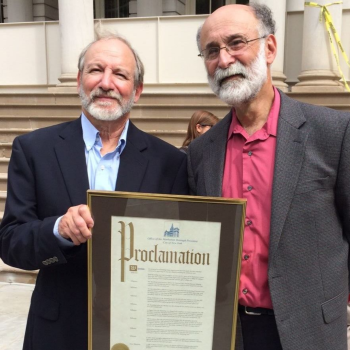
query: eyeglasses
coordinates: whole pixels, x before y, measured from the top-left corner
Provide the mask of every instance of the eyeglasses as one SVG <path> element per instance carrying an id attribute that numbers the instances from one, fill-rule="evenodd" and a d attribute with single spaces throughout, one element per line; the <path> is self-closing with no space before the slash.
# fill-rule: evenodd
<path id="1" fill-rule="evenodd" d="M 201 51 L 201 52 L 198 56 L 203 58 L 207 61 L 209 61 L 214 60 L 218 58 L 222 49 L 225 49 L 227 53 L 231 55 L 238 54 L 244 51 L 248 47 L 248 43 L 261 39 L 263 39 L 267 37 L 267 35 L 261 37 L 253 39 L 248 40 L 244 38 L 236 38 L 230 41 L 227 45 L 222 47 L 216 46 L 210 47 L 206 49 Z"/>
<path id="2" fill-rule="evenodd" d="M 203 124 L 199 124 L 200 126 L 205 127 L 211 127 L 209 128 L 213 127 L 213 125 Z"/>

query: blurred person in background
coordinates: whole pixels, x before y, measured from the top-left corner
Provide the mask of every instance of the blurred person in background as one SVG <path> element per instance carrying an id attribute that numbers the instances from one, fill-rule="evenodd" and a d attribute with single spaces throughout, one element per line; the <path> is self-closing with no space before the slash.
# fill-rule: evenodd
<path id="1" fill-rule="evenodd" d="M 207 111 L 201 110 L 194 112 L 188 125 L 187 134 L 182 146 L 180 150 L 187 154 L 187 149 L 190 143 L 196 138 L 200 136 L 206 132 L 219 121 L 219 118 L 213 114 Z"/>

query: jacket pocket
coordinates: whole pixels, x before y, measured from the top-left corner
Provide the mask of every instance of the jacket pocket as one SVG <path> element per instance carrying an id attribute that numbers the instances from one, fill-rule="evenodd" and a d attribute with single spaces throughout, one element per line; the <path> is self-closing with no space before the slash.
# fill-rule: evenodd
<path id="1" fill-rule="evenodd" d="M 300 194 L 318 190 L 327 189 L 332 188 L 332 184 L 331 179 L 328 175 L 327 177 L 311 180 L 299 183 L 296 188 L 295 193 L 296 194 Z"/>
<path id="2" fill-rule="evenodd" d="M 55 321 L 58 319 L 59 315 L 59 303 L 46 297 L 40 293 L 36 291 L 34 291 L 32 296 L 31 305 L 31 311 L 36 315 L 48 320 Z"/>
<path id="3" fill-rule="evenodd" d="M 341 316 L 341 314 L 345 312 L 346 308 L 347 301 L 348 295 L 348 291 L 347 289 L 335 297 L 321 304 L 323 315 L 323 316 L 325 323 L 330 323 L 334 321 Z"/>

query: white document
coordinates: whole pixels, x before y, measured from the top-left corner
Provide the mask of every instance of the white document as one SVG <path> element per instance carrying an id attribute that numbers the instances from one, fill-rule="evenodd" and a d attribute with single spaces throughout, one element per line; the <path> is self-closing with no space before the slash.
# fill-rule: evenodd
<path id="1" fill-rule="evenodd" d="M 190 221 L 180 221 L 157 219 L 126 217 L 112 217 L 111 264 L 111 318 L 110 345 L 112 350 L 143 350 L 147 349 L 160 350 L 174 349 L 181 350 L 212 350 L 212 345 L 219 251 L 221 223 Z"/>

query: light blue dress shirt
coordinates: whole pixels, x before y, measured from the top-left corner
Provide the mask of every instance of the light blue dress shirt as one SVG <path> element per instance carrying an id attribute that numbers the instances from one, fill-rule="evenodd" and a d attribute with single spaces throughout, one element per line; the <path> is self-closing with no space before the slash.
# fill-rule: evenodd
<path id="1" fill-rule="evenodd" d="M 120 157 L 126 145 L 126 138 L 129 125 L 129 121 L 128 119 L 120 137 L 116 148 L 112 151 L 102 156 L 100 152 L 102 147 L 102 141 L 100 137 L 99 132 L 91 123 L 82 112 L 81 121 L 83 134 L 83 138 L 85 145 L 85 153 L 86 163 L 89 181 L 89 188 L 95 190 L 103 190 L 114 191 L 115 189 L 120 163 Z M 62 216 L 57 219 L 54 228 L 54 233 L 62 246 L 73 246 L 73 243 L 59 235 L 58 230 L 58 226 Z"/>
<path id="2" fill-rule="evenodd" d="M 120 157 L 126 145 L 126 137 L 129 124 L 129 119 L 126 123 L 123 131 L 121 135 L 117 146 L 114 151 L 108 153 L 103 156 L 101 156 L 102 141 L 100 137 L 99 132 L 89 121 L 83 113 L 81 120 L 82 123 L 83 137 L 85 145 L 85 152 L 86 162 L 89 180 L 89 188 L 95 190 L 105 190 L 114 191 L 115 189 L 117 178 L 120 162 Z"/>

